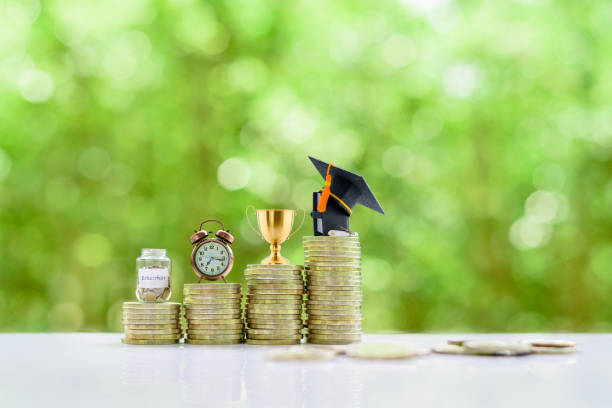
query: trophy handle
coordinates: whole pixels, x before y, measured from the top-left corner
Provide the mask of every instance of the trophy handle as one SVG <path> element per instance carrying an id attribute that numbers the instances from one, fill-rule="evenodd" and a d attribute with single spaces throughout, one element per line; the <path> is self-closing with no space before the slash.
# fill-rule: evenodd
<path id="1" fill-rule="evenodd" d="M 264 239 L 262 233 L 257 230 L 254 228 L 250 221 L 249 216 L 249 208 L 253 208 L 254 213 L 256 211 L 254 206 L 251 205 L 246 207 L 245 212 L 247 221 L 252 230 L 254 231 L 257 236 L 259 236 Z"/>
<path id="2" fill-rule="evenodd" d="M 290 237 L 301 229 L 304 223 L 305 219 L 305 210 L 302 208 L 297 208 L 301 210 L 302 210 L 303 216 L 302 220 L 299 227 L 290 234 L 288 238 Z"/>

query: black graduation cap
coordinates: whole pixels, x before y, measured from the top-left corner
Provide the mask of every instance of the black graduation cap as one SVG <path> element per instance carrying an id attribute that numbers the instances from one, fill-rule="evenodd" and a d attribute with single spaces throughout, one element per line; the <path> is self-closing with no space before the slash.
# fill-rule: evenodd
<path id="1" fill-rule="evenodd" d="M 309 156 L 311 161 L 325 181 L 324 189 L 313 193 L 313 210 L 310 215 L 313 217 L 314 235 L 327 235 L 329 230 L 344 230 L 349 231 L 349 219 L 355 206 L 360 204 L 384 215 L 384 211 L 365 180 L 362 176 L 356 174 Z"/>

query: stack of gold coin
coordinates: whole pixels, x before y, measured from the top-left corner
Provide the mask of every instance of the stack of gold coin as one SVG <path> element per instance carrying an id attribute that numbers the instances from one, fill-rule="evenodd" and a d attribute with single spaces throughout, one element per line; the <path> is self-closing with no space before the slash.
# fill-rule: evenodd
<path id="1" fill-rule="evenodd" d="M 302 316 L 302 308 L 304 288 L 304 283 L 302 273 L 302 266 L 290 265 L 271 265 L 255 264 L 247 266 L 245 273 L 248 289 L 246 309 L 247 335 L 246 343 L 262 345 L 282 345 L 297 344 L 301 343 L 303 325 Z"/>
<path id="2" fill-rule="evenodd" d="M 180 304 L 168 302 L 162 303 L 123 302 L 123 320 L 125 335 L 122 341 L 127 344 L 157 345 L 162 344 L 178 344 L 182 336 L 180 317 Z"/>
<path id="3" fill-rule="evenodd" d="M 361 324 L 362 320 L 361 305 L 362 301 L 361 278 L 361 252 L 359 238 L 355 236 L 305 236 L 303 240 L 305 255 L 305 267 L 307 290 L 307 342 L 315 344 L 346 344 L 359 342 L 361 338 Z"/>
<path id="4" fill-rule="evenodd" d="M 187 325 L 185 344 L 213 345 L 228 344 L 238 344 L 242 342 L 244 335 L 244 326 L 242 318 L 241 293 L 241 283 L 197 283 L 184 285 L 184 306 Z"/>

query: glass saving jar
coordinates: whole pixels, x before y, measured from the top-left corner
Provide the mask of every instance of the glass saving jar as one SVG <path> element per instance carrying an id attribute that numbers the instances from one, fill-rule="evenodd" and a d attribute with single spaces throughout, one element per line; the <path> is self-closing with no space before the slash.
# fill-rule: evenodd
<path id="1" fill-rule="evenodd" d="M 171 295 L 171 261 L 166 255 L 166 249 L 142 249 L 141 256 L 136 260 L 137 278 L 137 284 L 136 295 L 139 300 L 145 302 L 160 302 L 167 301 Z"/>

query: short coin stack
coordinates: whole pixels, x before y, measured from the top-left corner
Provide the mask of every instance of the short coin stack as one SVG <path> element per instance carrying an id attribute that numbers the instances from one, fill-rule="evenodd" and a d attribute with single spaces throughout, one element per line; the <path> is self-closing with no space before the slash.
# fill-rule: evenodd
<path id="1" fill-rule="evenodd" d="M 302 308 L 304 288 L 304 283 L 302 273 L 302 266 L 290 265 L 271 265 L 255 264 L 247 266 L 245 273 L 248 291 L 246 309 L 247 335 L 246 343 L 262 345 L 282 345 L 297 344 L 301 343 L 303 325 L 302 318 Z"/>
<path id="2" fill-rule="evenodd" d="M 308 329 L 307 342 L 315 344 L 347 344 L 361 341 L 361 324 L 362 320 L 361 305 L 362 300 L 361 279 L 361 253 L 359 240 L 358 236 L 305 236 L 303 240 L 308 298 L 306 302 L 307 312 L 307 325 Z"/>
<path id="3" fill-rule="evenodd" d="M 187 324 L 185 343 L 190 344 L 210 345 L 231 344 L 238 344 L 242 342 L 244 335 L 244 326 L 242 318 L 241 297 L 241 283 L 197 283 L 197 284 L 184 284 L 184 305 Z"/>
<path id="4" fill-rule="evenodd" d="M 122 339 L 122 343 L 131 344 L 150 345 L 173 344 L 179 343 L 182 336 L 180 317 L 180 304 L 168 302 L 164 303 L 123 302 L 123 322 L 126 336 Z"/>

